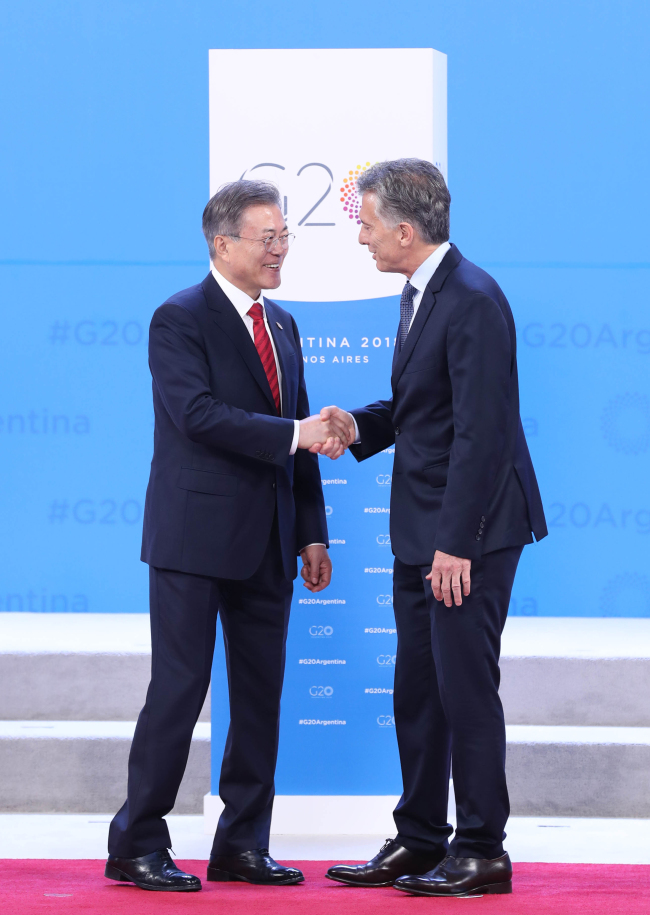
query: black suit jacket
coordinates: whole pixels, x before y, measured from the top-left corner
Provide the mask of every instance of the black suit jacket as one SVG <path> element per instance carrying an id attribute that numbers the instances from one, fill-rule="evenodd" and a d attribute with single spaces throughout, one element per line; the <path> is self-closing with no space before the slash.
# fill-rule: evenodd
<path id="1" fill-rule="evenodd" d="M 499 286 L 488 274 L 470 262 L 452 245 L 428 284 L 401 353 L 395 352 L 391 382 L 394 397 L 353 411 L 360 431 L 360 444 L 350 450 L 361 461 L 395 443 L 395 454 L 391 498 L 391 539 L 394 555 L 409 565 L 429 565 L 436 550 L 475 560 L 487 552 L 532 542 L 532 531 L 538 540 L 548 534 L 538 486 L 520 420 L 515 328 L 511 309 Z"/>
<path id="2" fill-rule="evenodd" d="M 202 283 L 175 294 L 155 311 L 150 327 L 149 352 L 155 418 L 154 451 L 146 499 L 141 559 L 152 566 L 214 577 L 246 579 L 257 570 L 267 546 L 276 507 L 285 573 L 290 580 L 297 575 L 296 556 L 300 548 L 314 542 L 328 543 L 324 504 L 317 456 L 303 450 L 289 457 L 295 420 L 310 415 L 299 334 L 291 314 L 265 298 L 265 306 L 282 373 L 282 418 L 278 414 L 258 352 L 239 314 L 210 273 Z"/>

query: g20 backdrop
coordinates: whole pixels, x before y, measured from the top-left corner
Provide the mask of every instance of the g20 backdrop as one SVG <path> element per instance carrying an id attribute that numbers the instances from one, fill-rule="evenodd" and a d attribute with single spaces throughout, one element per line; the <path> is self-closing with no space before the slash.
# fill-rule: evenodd
<path id="1" fill-rule="evenodd" d="M 406 154 L 428 159 L 447 172 L 447 56 L 431 49 L 304 50 L 214 50 L 210 52 L 210 193 L 227 181 L 249 176 L 273 180 L 280 190 L 287 221 L 297 238 L 285 263 L 278 298 L 294 314 L 301 336 L 308 391 L 313 411 L 331 402 L 352 407 L 390 392 L 390 372 L 403 278 L 380 274 L 367 250 L 358 244 L 359 221 L 355 177 L 374 162 Z M 313 595 L 296 582 L 282 711 L 283 746 L 278 767 L 278 792 L 289 794 L 399 794 L 392 705 L 396 636 L 392 608 L 392 556 L 389 532 L 389 501 L 394 448 L 359 466 L 349 454 L 334 462 L 321 459 L 334 579 L 327 590 Z M 231 143 L 231 137 L 246 137 L 252 109 L 257 110 L 259 95 L 258 73 L 280 74 L 286 71 L 302 76 L 292 88 L 294 115 L 265 105 L 257 113 L 254 143 Z M 213 787 L 215 794 L 228 718 L 225 676 L 215 668 L 212 693 Z M 367 73 L 403 72 L 409 70 L 415 89 L 403 100 L 398 84 L 365 98 L 362 104 L 352 103 L 351 87 L 362 85 Z M 223 73 L 240 73 L 237 93 L 225 98 L 221 88 Z"/>
<path id="2" fill-rule="evenodd" d="M 452 238 L 464 253 L 496 276 L 512 304 L 517 324 L 524 427 L 539 476 L 551 537 L 525 550 L 510 609 L 512 615 L 650 616 L 650 499 L 647 486 L 650 422 L 646 150 L 648 125 L 641 115 L 649 66 L 645 48 L 647 5 L 597 2 L 572 6 L 550 2 L 541 11 L 515 3 L 414 3 L 404 12 L 381 0 L 369 12 L 332 0 L 313 12 L 290 0 L 270 20 L 261 1 L 221 10 L 216 25 L 211 3 L 77 4 L 63 0 L 57 5 L 29 1 L 9 11 L 2 39 L 2 116 L 6 140 L 0 149 L 2 338 L 0 369 L 1 537 L 0 611 L 39 612 L 147 612 L 147 571 L 138 560 L 142 508 L 154 431 L 145 345 L 150 314 L 171 292 L 200 280 L 208 270 L 199 217 L 211 186 L 244 174 L 269 177 L 280 185 L 296 243 L 287 261 L 281 295 L 299 322 L 312 407 L 334 402 L 349 408 L 387 394 L 401 279 L 380 275 L 357 242 L 352 178 L 369 163 L 388 156 L 421 155 L 441 163 L 452 191 Z M 329 590 L 313 598 L 297 584 L 290 637 L 278 790 L 283 793 L 398 793 L 391 712 L 392 666 L 394 653 L 388 515 L 392 455 L 386 452 L 360 467 L 350 456 L 322 464 L 336 576 Z M 254 52 L 214 52 L 221 65 L 210 71 L 212 102 L 208 112 L 208 48 L 311 47 L 358 43 L 391 50 L 300 51 L 273 65 Z M 449 172 L 446 165 L 445 55 L 409 46 L 430 43 L 449 53 Z M 223 690 L 215 689 L 215 741 L 222 739 Z M 303 724 L 299 721 L 343 721 L 347 724 Z"/>

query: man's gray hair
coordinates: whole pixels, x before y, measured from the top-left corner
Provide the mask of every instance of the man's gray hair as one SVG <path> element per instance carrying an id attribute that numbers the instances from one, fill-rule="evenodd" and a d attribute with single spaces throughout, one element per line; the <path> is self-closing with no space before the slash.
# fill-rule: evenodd
<path id="1" fill-rule="evenodd" d="M 202 220 L 202 228 L 209 250 L 210 258 L 214 259 L 216 252 L 214 245 L 214 239 L 216 235 L 235 236 L 239 235 L 243 215 L 247 208 L 259 205 L 275 205 L 281 209 L 280 193 L 276 186 L 269 182 L 258 180 L 239 180 L 223 185 L 210 199 L 204 210 Z"/>
<path id="2" fill-rule="evenodd" d="M 371 192 L 376 196 L 376 214 L 390 226 L 396 226 L 401 222 L 407 222 L 415 228 L 424 241 L 430 244 L 440 244 L 449 240 L 449 214 L 451 198 L 441 171 L 428 161 L 412 158 L 406 158 L 374 164 L 357 179 L 357 188 L 360 195 Z"/>

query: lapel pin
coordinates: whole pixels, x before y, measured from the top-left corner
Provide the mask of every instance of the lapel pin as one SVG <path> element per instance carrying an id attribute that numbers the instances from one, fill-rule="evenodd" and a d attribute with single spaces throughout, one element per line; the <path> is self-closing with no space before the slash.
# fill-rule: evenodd
<path id="1" fill-rule="evenodd" d="M 280 330 L 283 330 L 283 328 L 281 324 L 277 321 L 275 322 L 277 326 Z"/>

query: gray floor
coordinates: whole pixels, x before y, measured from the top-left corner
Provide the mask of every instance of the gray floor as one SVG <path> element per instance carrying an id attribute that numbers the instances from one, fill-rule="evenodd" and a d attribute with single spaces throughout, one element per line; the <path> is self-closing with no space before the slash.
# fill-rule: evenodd
<path id="1" fill-rule="evenodd" d="M 514 861 L 581 863 L 650 864 L 650 819 L 544 818 L 512 817 L 508 824 L 506 847 Z M 23 858 L 100 859 L 105 856 L 109 815 L 86 815 L 0 814 L 0 859 Z M 376 853 L 387 836 L 306 836 L 276 835 L 271 837 L 270 851 L 278 860 L 367 860 Z M 208 859 L 212 836 L 205 834 L 203 818 L 199 816 L 169 816 L 174 854 L 181 859 Z"/>

